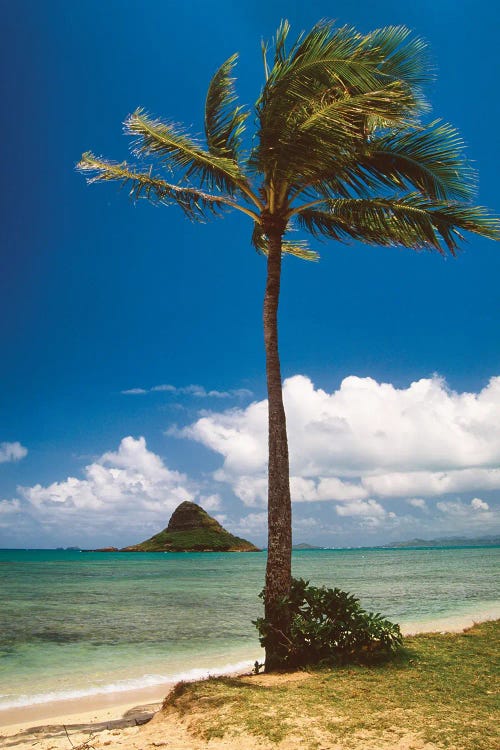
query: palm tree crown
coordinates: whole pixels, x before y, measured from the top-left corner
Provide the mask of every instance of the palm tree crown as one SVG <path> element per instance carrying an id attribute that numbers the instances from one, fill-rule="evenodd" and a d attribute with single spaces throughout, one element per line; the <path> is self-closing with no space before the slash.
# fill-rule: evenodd
<path id="1" fill-rule="evenodd" d="M 267 47 L 263 48 L 266 80 L 256 104 L 257 124 L 255 146 L 246 154 L 241 142 L 249 112 L 237 104 L 231 75 L 238 56 L 234 54 L 220 67 L 210 83 L 205 104 L 205 147 L 176 125 L 158 120 L 138 109 L 125 120 L 125 131 L 134 138 L 133 152 L 141 162 L 148 161 L 146 169 L 97 158 L 89 152 L 83 155 L 77 169 L 92 175 L 89 182 L 112 180 L 128 184 L 133 198 L 143 197 L 164 204 L 177 203 L 190 219 L 201 219 L 234 207 L 254 220 L 253 244 L 260 252 L 267 253 L 267 224 L 272 216 L 287 230 L 297 226 L 316 236 L 340 240 L 353 239 L 376 245 L 393 245 L 455 253 L 463 229 L 496 239 L 500 236 L 498 221 L 489 217 L 483 208 L 470 205 L 475 185 L 474 173 L 463 157 L 463 143 L 454 128 L 437 120 L 423 126 L 419 120 L 427 108 L 421 89 L 430 76 L 425 44 L 403 27 L 388 27 L 363 35 L 348 26 L 336 29 L 330 22 L 321 22 L 286 50 L 289 25 L 285 20 L 276 33 L 272 69 L 267 64 Z M 303 241 L 283 241 L 282 251 L 311 261 L 318 257 Z M 158 174 L 162 165 L 179 178 L 173 185 Z"/>

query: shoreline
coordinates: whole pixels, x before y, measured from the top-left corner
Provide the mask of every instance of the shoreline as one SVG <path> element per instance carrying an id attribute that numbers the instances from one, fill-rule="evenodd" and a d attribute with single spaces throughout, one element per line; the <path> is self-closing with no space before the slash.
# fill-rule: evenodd
<path id="1" fill-rule="evenodd" d="M 144 723 L 159 709 L 168 690 L 168 685 L 129 692 L 127 696 L 119 693 L 101 694 L 84 698 L 76 698 L 10 709 L 4 709 L 5 723 L 0 722 L 0 739 L 4 736 L 11 736 L 30 729 L 34 731 L 51 727 L 78 726 L 88 732 L 91 727 L 104 724 L 112 728 L 122 728 L 128 725 L 133 726 Z"/>
<path id="2" fill-rule="evenodd" d="M 145 723 L 158 711 L 165 697 L 173 686 L 183 678 L 179 676 L 173 676 L 158 684 L 110 692 L 97 692 L 93 694 L 40 702 L 0 709 L 0 739 L 26 733 L 28 729 L 44 731 L 49 727 L 63 730 L 64 726 L 75 727 L 88 734 L 94 726 L 96 732 L 108 729 L 120 729 Z M 402 633 L 406 636 L 428 633 L 460 633 L 477 624 L 500 619 L 500 609 L 492 606 L 492 612 L 476 619 L 471 616 L 456 615 L 434 620 L 407 623 L 401 626 Z M 252 662 L 241 662 L 224 668 L 205 670 L 190 670 L 193 676 L 187 681 L 199 681 L 211 676 L 227 675 L 238 676 L 251 674 Z"/>
<path id="3" fill-rule="evenodd" d="M 160 707 L 165 697 L 173 686 L 181 681 L 194 682 L 216 676 L 237 676 L 251 673 L 253 662 L 247 661 L 231 665 L 226 668 L 201 669 L 193 670 L 188 674 L 165 677 L 165 681 L 154 685 L 130 688 L 126 690 L 106 691 L 54 700 L 41 701 L 23 705 L 8 707 L 0 709 L 0 739 L 4 730 L 8 730 L 10 734 L 33 725 L 34 721 L 62 725 L 66 723 L 86 724 L 100 722 L 114 722 L 122 719 L 123 715 L 138 709 L 145 709 L 151 706 Z"/>

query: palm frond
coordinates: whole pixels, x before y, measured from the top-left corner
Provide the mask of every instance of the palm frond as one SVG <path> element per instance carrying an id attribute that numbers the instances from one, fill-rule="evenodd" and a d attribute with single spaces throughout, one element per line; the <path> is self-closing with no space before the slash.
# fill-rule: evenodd
<path id="1" fill-rule="evenodd" d="M 320 170 L 326 154 L 331 154 L 334 163 L 343 149 L 349 148 L 346 138 L 365 139 L 375 125 L 382 126 L 406 125 L 414 121 L 423 108 L 423 100 L 416 82 L 424 79 L 425 69 L 422 59 L 423 43 L 418 40 L 413 44 L 407 40 L 408 31 L 400 26 L 382 29 L 372 36 L 363 36 L 347 25 L 336 30 L 331 22 L 320 22 L 307 35 L 302 35 L 285 55 L 282 46 L 257 104 L 259 123 L 259 143 L 251 155 L 250 166 L 258 171 L 284 178 L 291 172 L 306 169 L 310 175 Z"/>
<path id="2" fill-rule="evenodd" d="M 365 92 L 354 95 L 346 94 L 339 98 L 332 99 L 324 94 L 318 102 L 312 101 L 311 112 L 298 127 L 299 131 L 309 131 L 314 129 L 318 135 L 327 134 L 332 131 L 339 130 L 344 133 L 350 138 L 366 138 L 366 132 L 360 124 L 359 119 L 375 118 L 386 126 L 406 122 L 412 114 L 412 98 L 409 94 L 407 87 L 399 81 L 393 81 L 378 90 Z"/>
<path id="3" fill-rule="evenodd" d="M 335 84 L 354 90 L 374 87 L 381 79 L 364 52 L 362 43 L 363 37 L 353 27 L 345 26 L 335 29 L 332 22 L 322 21 L 314 26 L 309 33 L 300 36 L 286 57 L 281 58 L 281 65 L 271 71 L 268 88 L 275 94 L 285 88 L 294 93 L 304 93 L 307 83 L 321 83 L 329 87 Z"/>
<path id="4" fill-rule="evenodd" d="M 311 250 L 307 242 L 302 240 L 294 242 L 286 240 L 282 241 L 282 253 L 286 255 L 291 255 L 300 259 L 312 262 L 317 262 L 319 259 L 319 255 L 315 250 Z"/>
<path id="5" fill-rule="evenodd" d="M 209 189 L 217 189 L 233 194 L 239 190 L 239 182 L 246 182 L 237 163 L 232 159 L 214 155 L 202 148 L 177 126 L 150 118 L 142 109 L 138 109 L 128 117 L 124 124 L 126 133 L 135 137 L 134 153 L 139 157 L 152 155 L 167 163 L 171 168 L 183 170 L 187 178 L 195 176 L 199 179 L 200 185 L 207 185 Z"/>
<path id="6" fill-rule="evenodd" d="M 416 188 L 429 197 L 439 199 L 450 198 L 468 200 L 473 195 L 476 186 L 475 173 L 463 156 L 463 142 L 458 133 L 452 126 L 437 120 L 424 127 L 402 129 L 397 129 L 371 139 L 365 153 L 360 155 L 359 166 L 382 184 L 393 188 L 398 187 L 405 189 L 409 186 Z"/>
<path id="7" fill-rule="evenodd" d="M 419 87 L 433 80 L 434 76 L 433 68 L 430 63 L 427 43 L 419 37 L 411 37 L 411 31 L 403 26 L 388 26 L 373 31 L 365 35 L 363 43 L 371 51 L 377 55 L 381 72 L 386 75 L 392 80 L 401 80 L 413 87 Z"/>
<path id="8" fill-rule="evenodd" d="M 266 107 L 272 99 L 279 104 L 282 92 L 286 91 L 291 99 L 306 99 L 319 88 L 329 92 L 336 87 L 339 92 L 359 93 L 376 90 L 389 82 L 398 81 L 407 86 L 409 90 L 429 79 L 429 68 L 425 43 L 418 38 L 408 39 L 410 32 L 404 27 L 387 27 L 363 36 L 352 27 L 346 26 L 336 29 L 331 21 L 322 21 L 313 27 L 309 33 L 300 35 L 288 54 L 284 55 L 284 43 L 280 43 L 274 66 L 258 103 L 259 114 L 265 113 Z M 280 26 L 277 37 L 282 37 Z"/>
<path id="9" fill-rule="evenodd" d="M 139 172 L 125 162 L 118 163 L 102 159 L 95 156 L 90 152 L 85 152 L 77 166 L 78 171 L 88 175 L 87 180 L 89 184 L 106 181 L 116 181 L 129 189 L 130 196 L 135 200 L 146 198 L 152 202 L 169 205 L 176 203 L 191 220 L 200 220 L 221 210 L 226 206 L 231 207 L 232 202 L 229 196 L 213 196 L 199 189 L 173 185 L 153 175 L 151 170 L 147 172 Z"/>
<path id="10" fill-rule="evenodd" d="M 310 249 L 307 242 L 302 240 L 294 241 L 282 240 L 282 254 L 292 255 L 303 260 L 311 261 L 315 261 L 319 260 L 319 256 L 317 252 Z M 251 239 L 252 244 L 259 254 L 266 256 L 268 255 L 268 240 L 259 223 L 255 222 Z"/>
<path id="11" fill-rule="evenodd" d="M 240 138 L 245 129 L 244 124 L 248 114 L 243 107 L 233 106 L 237 100 L 234 88 L 234 80 L 230 75 L 239 55 L 234 54 L 217 70 L 209 85 L 205 105 L 205 131 L 209 153 L 217 157 L 227 157 L 237 162 L 240 145 Z"/>
<path id="12" fill-rule="evenodd" d="M 348 197 L 352 196 L 367 197 L 374 191 L 380 192 L 382 188 L 397 189 L 405 192 L 415 188 L 430 199 L 470 200 L 474 194 L 476 185 L 476 174 L 463 156 L 463 143 L 457 131 L 450 125 L 437 120 L 428 125 L 389 129 L 380 135 L 371 135 L 366 142 L 357 142 L 351 137 L 351 150 L 345 149 L 332 161 L 328 152 L 315 175 L 313 171 L 304 170 L 302 179 L 296 182 L 297 191 L 303 191 L 305 195 L 330 199 L 337 196 Z"/>
<path id="13" fill-rule="evenodd" d="M 500 221 L 489 216 L 485 208 L 427 199 L 416 193 L 411 193 L 402 198 L 340 199 L 329 201 L 327 211 L 316 208 L 306 208 L 297 215 L 299 225 L 314 235 L 339 240 L 355 239 L 368 244 L 387 246 L 396 245 L 417 249 L 432 249 L 444 254 L 443 243 L 452 255 L 456 254 L 459 240 L 463 239 L 460 229 L 493 239 L 500 239 Z"/>
<path id="14" fill-rule="evenodd" d="M 284 64 L 286 57 L 286 50 L 285 45 L 290 29 L 290 25 L 287 19 L 283 19 L 280 24 L 276 33 L 275 42 L 275 49 L 274 64 L 277 65 Z"/>

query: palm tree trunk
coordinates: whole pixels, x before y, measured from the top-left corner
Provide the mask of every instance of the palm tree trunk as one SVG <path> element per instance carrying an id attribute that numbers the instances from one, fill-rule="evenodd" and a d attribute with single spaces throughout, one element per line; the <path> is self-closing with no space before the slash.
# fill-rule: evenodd
<path id="1" fill-rule="evenodd" d="M 283 404 L 281 374 L 278 347 L 278 331 L 277 318 L 280 287 L 282 230 L 267 229 L 268 245 L 267 278 L 263 312 L 268 400 L 269 453 L 268 476 L 268 548 L 265 589 L 265 617 L 272 629 L 272 636 L 266 645 L 265 670 L 270 671 L 284 667 L 283 646 L 289 627 L 287 614 L 276 606 L 277 602 L 290 593 L 291 575 L 291 503 L 289 483 L 289 461 L 285 411 Z"/>

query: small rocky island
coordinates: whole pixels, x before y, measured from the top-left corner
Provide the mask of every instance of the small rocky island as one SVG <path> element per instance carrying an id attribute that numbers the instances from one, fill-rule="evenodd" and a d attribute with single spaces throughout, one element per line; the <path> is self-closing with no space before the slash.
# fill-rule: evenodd
<path id="1" fill-rule="evenodd" d="M 119 549 L 110 547 L 93 551 L 120 552 L 242 552 L 261 551 L 249 541 L 233 535 L 223 528 L 219 522 L 208 514 L 202 507 L 192 502 L 186 501 L 178 506 L 172 515 L 166 528 L 150 538 L 138 544 Z"/>

